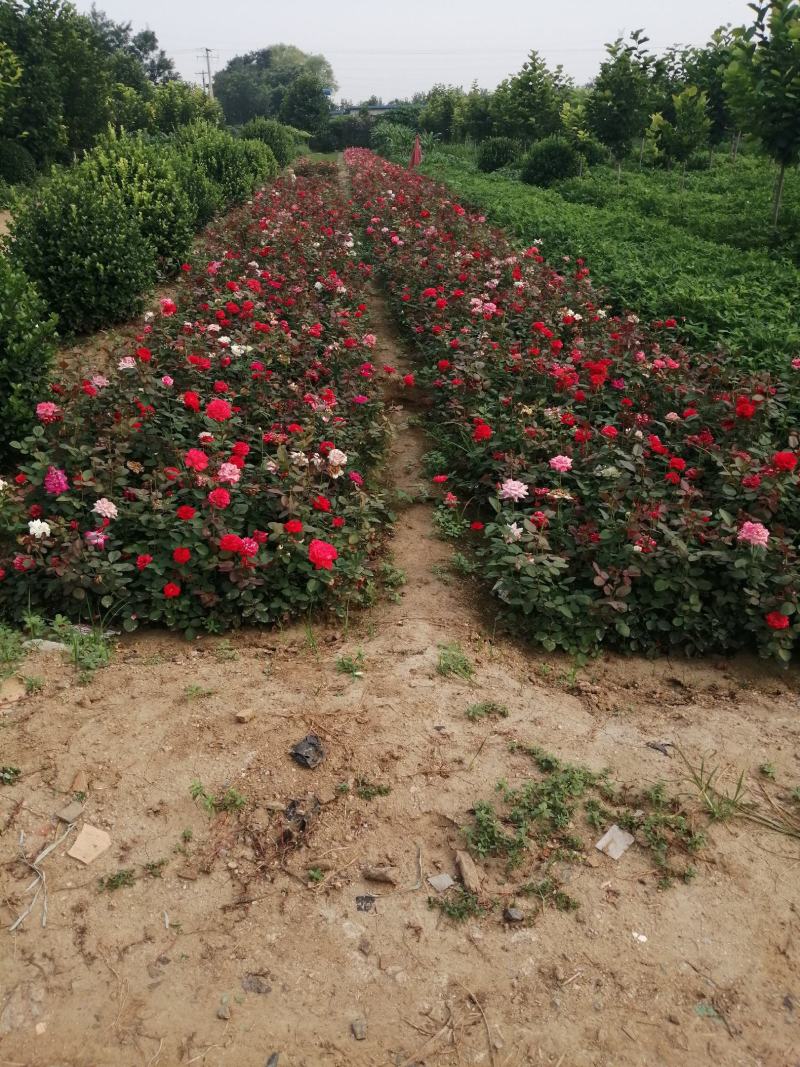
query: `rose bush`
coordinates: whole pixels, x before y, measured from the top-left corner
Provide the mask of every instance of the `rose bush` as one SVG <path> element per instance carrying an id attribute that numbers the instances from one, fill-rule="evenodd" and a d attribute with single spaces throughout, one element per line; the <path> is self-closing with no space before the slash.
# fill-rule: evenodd
<path id="1" fill-rule="evenodd" d="M 434 474 L 449 509 L 468 501 L 480 540 L 480 565 L 512 627 L 551 649 L 590 652 L 603 642 L 628 650 L 700 652 L 750 647 L 788 661 L 798 636 L 800 490 L 797 467 L 800 358 L 779 375 L 742 369 L 720 356 L 690 353 L 676 341 L 675 319 L 644 327 L 633 314 L 611 315 L 581 259 L 546 262 L 537 246 L 518 253 L 505 236 L 458 202 L 447 188 L 356 148 L 346 153 L 360 219 L 398 320 L 414 339 L 421 357 L 416 386 L 431 389 Z"/>
<path id="2" fill-rule="evenodd" d="M 280 620 L 323 603 L 337 609 L 368 598 L 374 585 L 369 561 L 379 547 L 387 514 L 381 495 L 370 490 L 369 476 L 384 446 L 384 422 L 369 355 L 375 339 L 368 329 L 362 296 L 369 271 L 359 260 L 349 228 L 349 214 L 335 178 L 312 176 L 269 186 L 207 236 L 209 249 L 184 266 L 184 279 L 146 320 L 138 337 L 112 371 L 41 388 L 34 431 L 16 445 L 22 456 L 17 474 L 0 483 L 0 612 L 18 620 L 28 611 L 82 617 L 115 613 L 126 630 L 151 621 L 193 633 Z"/>

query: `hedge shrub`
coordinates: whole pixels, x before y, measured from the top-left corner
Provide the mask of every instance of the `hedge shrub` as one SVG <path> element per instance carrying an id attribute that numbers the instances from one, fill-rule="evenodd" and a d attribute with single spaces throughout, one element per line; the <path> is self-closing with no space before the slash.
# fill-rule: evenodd
<path id="1" fill-rule="evenodd" d="M 477 156 L 477 165 L 479 170 L 485 173 L 493 172 L 514 161 L 519 153 L 519 145 L 514 139 L 507 137 L 491 137 L 483 141 L 479 146 Z"/>
<path id="2" fill-rule="evenodd" d="M 41 382 L 46 377 L 56 342 L 55 317 L 49 313 L 41 296 L 29 279 L 5 257 L 0 254 L 0 463 L 7 458 L 10 441 L 27 433 L 34 420 L 34 404 L 41 394 Z"/>
<path id="3" fill-rule="evenodd" d="M 34 180 L 36 172 L 36 164 L 32 155 L 24 146 L 13 140 L 0 138 L 0 179 L 11 184 L 28 183 Z"/>
<path id="4" fill-rule="evenodd" d="M 296 141 L 291 129 L 276 120 L 258 116 L 243 125 L 241 129 L 241 136 L 246 139 L 259 141 L 268 146 L 271 150 L 280 167 L 286 166 L 294 157 L 297 151 Z"/>
<path id="5" fill-rule="evenodd" d="M 11 257 L 37 285 L 48 306 L 58 314 L 63 333 L 89 331 L 133 314 L 142 305 L 142 294 L 157 275 L 156 248 L 144 235 L 127 196 L 115 182 L 90 165 L 83 164 L 54 173 L 49 181 L 34 191 L 12 224 Z"/>
<path id="6" fill-rule="evenodd" d="M 520 175 L 522 181 L 528 184 L 546 187 L 561 179 L 578 175 L 581 168 L 581 155 L 571 143 L 562 137 L 551 135 L 535 143 L 524 158 Z"/>
<path id="7" fill-rule="evenodd" d="M 12 226 L 11 258 L 35 281 L 50 308 L 56 312 L 64 332 L 85 332 L 127 317 L 141 305 L 143 292 L 162 275 L 178 265 L 189 252 L 193 231 L 230 203 L 247 199 L 257 184 L 277 174 L 278 165 L 270 149 L 259 141 L 235 140 L 231 135 L 200 121 L 184 128 L 171 138 L 152 142 L 143 137 L 109 137 L 74 168 L 54 171 L 50 180 L 32 192 Z"/>

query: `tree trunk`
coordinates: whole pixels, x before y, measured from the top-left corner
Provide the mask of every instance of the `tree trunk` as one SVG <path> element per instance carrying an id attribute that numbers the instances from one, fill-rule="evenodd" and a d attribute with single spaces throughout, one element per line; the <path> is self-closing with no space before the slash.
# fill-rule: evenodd
<path id="1" fill-rule="evenodd" d="M 772 208 L 772 226 L 777 229 L 785 177 L 786 164 L 783 161 L 780 165 L 779 173 L 775 185 Z"/>
<path id="2" fill-rule="evenodd" d="M 618 187 L 621 183 L 621 160 L 617 160 L 617 169 Z"/>
<path id="3" fill-rule="evenodd" d="M 645 141 L 645 137 L 643 135 L 640 144 L 639 169 L 641 172 L 643 165 L 643 158 Z"/>
<path id="4" fill-rule="evenodd" d="M 742 131 L 738 131 L 735 137 L 733 148 L 733 153 L 732 158 L 734 163 L 736 162 L 737 158 L 742 135 Z"/>

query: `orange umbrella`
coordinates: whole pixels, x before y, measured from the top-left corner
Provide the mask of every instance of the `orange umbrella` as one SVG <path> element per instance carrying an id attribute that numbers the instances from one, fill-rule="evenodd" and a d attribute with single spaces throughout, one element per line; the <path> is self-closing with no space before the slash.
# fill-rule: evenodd
<path id="1" fill-rule="evenodd" d="M 418 166 L 419 166 L 422 161 L 423 155 L 419 136 L 417 133 L 415 140 L 408 169 L 413 169 Z"/>

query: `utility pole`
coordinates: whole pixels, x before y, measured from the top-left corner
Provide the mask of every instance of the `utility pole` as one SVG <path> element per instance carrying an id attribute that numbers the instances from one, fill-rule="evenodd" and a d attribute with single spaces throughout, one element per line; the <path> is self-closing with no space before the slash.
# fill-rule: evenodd
<path id="1" fill-rule="evenodd" d="M 213 100 L 214 98 L 213 84 L 211 70 L 211 51 L 207 46 L 204 50 L 205 54 L 208 80 L 208 92 L 209 98 Z"/>
<path id="2" fill-rule="evenodd" d="M 206 70 L 201 70 L 203 71 L 195 72 L 195 76 L 200 78 L 202 86 L 204 92 L 207 93 L 207 89 Z"/>

